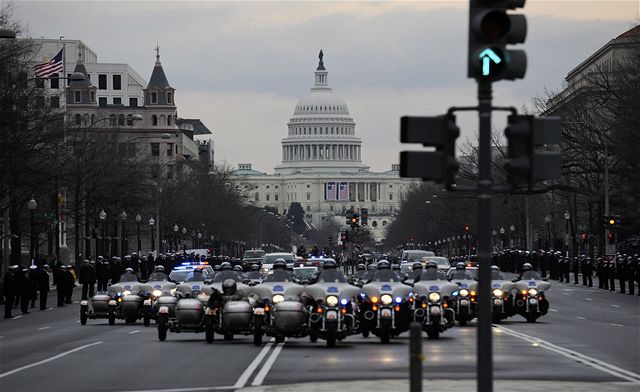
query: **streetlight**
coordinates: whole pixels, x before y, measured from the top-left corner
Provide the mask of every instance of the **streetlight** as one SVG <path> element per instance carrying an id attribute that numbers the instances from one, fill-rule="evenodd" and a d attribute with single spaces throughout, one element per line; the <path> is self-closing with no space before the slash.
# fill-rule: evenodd
<path id="1" fill-rule="evenodd" d="M 493 246 L 493 250 L 495 253 L 496 249 L 496 241 L 497 231 L 495 229 L 492 232 Z"/>
<path id="2" fill-rule="evenodd" d="M 201 245 L 202 233 L 198 232 L 197 236 L 198 240 L 198 244 L 197 242 L 198 248 L 202 246 Z"/>
<path id="3" fill-rule="evenodd" d="M 512 225 L 509 227 L 510 235 L 509 234 L 510 242 L 510 247 L 513 248 L 514 246 L 514 241 L 513 236 L 516 229 L 514 225 Z"/>
<path id="4" fill-rule="evenodd" d="M 187 231 L 186 227 L 183 227 L 182 229 L 183 239 L 182 237 L 183 245 L 183 250 L 186 251 L 186 242 L 185 236 L 187 232 Z"/>
<path id="5" fill-rule="evenodd" d="M 568 258 L 569 254 L 569 240 L 570 236 L 569 231 L 569 225 L 571 217 L 571 215 L 569 211 L 565 211 L 564 216 L 566 223 L 566 232 L 565 237 L 566 255 Z"/>
<path id="6" fill-rule="evenodd" d="M 504 227 L 501 227 L 499 231 L 500 231 L 501 237 L 501 249 L 504 249 L 504 235 L 506 231 L 505 231 Z"/>
<path id="7" fill-rule="evenodd" d="M 33 261 L 35 256 L 34 245 L 34 211 L 37 207 L 38 204 L 32 196 L 30 200 L 28 202 L 28 208 L 30 211 L 30 224 L 31 228 L 30 249 L 30 258 L 33 263 Z"/>
<path id="8" fill-rule="evenodd" d="M 151 237 L 151 252 L 154 252 L 155 250 L 154 233 L 154 229 L 155 221 L 153 217 L 151 217 L 148 222 L 150 227 Z"/>
<path id="9" fill-rule="evenodd" d="M 122 223 L 120 226 L 120 254 L 123 259 L 125 254 L 128 250 L 126 244 L 125 246 L 126 227 L 125 223 L 128 216 L 124 210 L 120 215 L 120 220 L 121 218 Z"/>
<path id="10" fill-rule="evenodd" d="M 140 223 L 142 218 L 141 217 L 138 213 L 135 217 L 135 219 L 137 226 L 137 251 L 140 256 L 141 247 L 140 236 Z"/>
<path id="11" fill-rule="evenodd" d="M 550 214 L 546 214 L 544 218 L 545 224 L 546 222 L 547 238 L 547 250 L 549 250 L 550 245 L 551 247 L 550 236 L 550 223 L 552 219 L 551 215 Z"/>
<path id="12" fill-rule="evenodd" d="M 177 249 L 178 245 L 178 234 L 179 228 L 177 224 L 175 224 L 173 228 L 174 234 L 174 245 Z"/>
<path id="13" fill-rule="evenodd" d="M 103 250 L 101 253 L 105 254 L 106 257 L 108 257 L 106 243 L 106 223 L 105 223 L 107 216 L 107 215 L 103 208 L 99 214 L 99 219 L 101 220 L 102 226 L 102 238 L 103 236 L 102 244 Z"/>

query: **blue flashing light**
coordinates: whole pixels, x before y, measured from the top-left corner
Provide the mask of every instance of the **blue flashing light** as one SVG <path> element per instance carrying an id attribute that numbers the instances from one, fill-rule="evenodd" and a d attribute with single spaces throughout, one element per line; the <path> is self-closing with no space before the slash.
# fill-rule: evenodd
<path id="1" fill-rule="evenodd" d="M 453 296 L 457 296 L 458 295 L 458 291 L 454 291 L 452 294 Z"/>
<path id="2" fill-rule="evenodd" d="M 191 265 L 191 262 L 182 262 L 181 265 L 187 265 L 185 266 Z"/>
<path id="3" fill-rule="evenodd" d="M 122 296 L 122 292 L 118 292 L 117 295 L 118 297 Z"/>
<path id="4" fill-rule="evenodd" d="M 365 298 L 366 297 L 365 293 L 360 293 L 361 298 Z"/>
<path id="5" fill-rule="evenodd" d="M 396 303 L 400 303 L 402 302 L 402 298 L 400 297 L 396 297 L 395 300 Z"/>
<path id="6" fill-rule="evenodd" d="M 346 306 L 348 304 L 348 300 L 343 298 L 343 299 L 340 300 L 340 303 L 344 306 Z"/>

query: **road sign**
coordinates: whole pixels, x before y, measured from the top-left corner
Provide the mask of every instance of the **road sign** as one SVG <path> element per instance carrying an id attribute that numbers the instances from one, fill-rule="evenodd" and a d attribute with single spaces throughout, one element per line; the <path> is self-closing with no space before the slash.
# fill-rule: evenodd
<path id="1" fill-rule="evenodd" d="M 363 244 L 359 243 L 355 243 L 353 248 L 356 253 L 361 253 L 363 250 L 364 249 Z"/>

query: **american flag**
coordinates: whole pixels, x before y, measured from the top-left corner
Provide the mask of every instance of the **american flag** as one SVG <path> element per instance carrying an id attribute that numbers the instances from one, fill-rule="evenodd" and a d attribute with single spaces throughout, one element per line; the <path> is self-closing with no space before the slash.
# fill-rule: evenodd
<path id="1" fill-rule="evenodd" d="M 325 200 L 334 201 L 336 200 L 336 183 L 334 182 L 327 182 L 325 186 L 326 186 L 326 191 Z"/>
<path id="2" fill-rule="evenodd" d="M 347 182 L 340 182 L 339 184 L 338 199 L 340 201 L 345 201 L 349 200 L 349 187 Z"/>
<path id="3" fill-rule="evenodd" d="M 37 78 L 47 78 L 55 74 L 62 73 L 63 69 L 63 49 L 61 49 L 59 53 L 48 62 L 36 65 L 33 67 L 35 74 Z"/>

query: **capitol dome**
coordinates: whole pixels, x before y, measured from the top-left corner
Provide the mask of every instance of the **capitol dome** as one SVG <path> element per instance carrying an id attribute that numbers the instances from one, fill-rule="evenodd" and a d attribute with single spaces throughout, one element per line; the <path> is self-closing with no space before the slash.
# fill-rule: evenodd
<path id="1" fill-rule="evenodd" d="M 328 84 L 327 79 L 328 74 L 323 64 L 323 51 L 319 56 L 320 61 L 315 73 L 315 83 L 309 94 L 299 100 L 295 107 L 293 115 L 288 124 L 288 136 L 282 140 L 282 164 L 275 168 L 276 174 L 286 174 L 316 172 L 359 172 L 368 171 L 368 167 L 361 163 L 361 139 L 355 136 L 355 122 L 349 114 L 348 108 L 344 100 L 334 93 Z"/>

